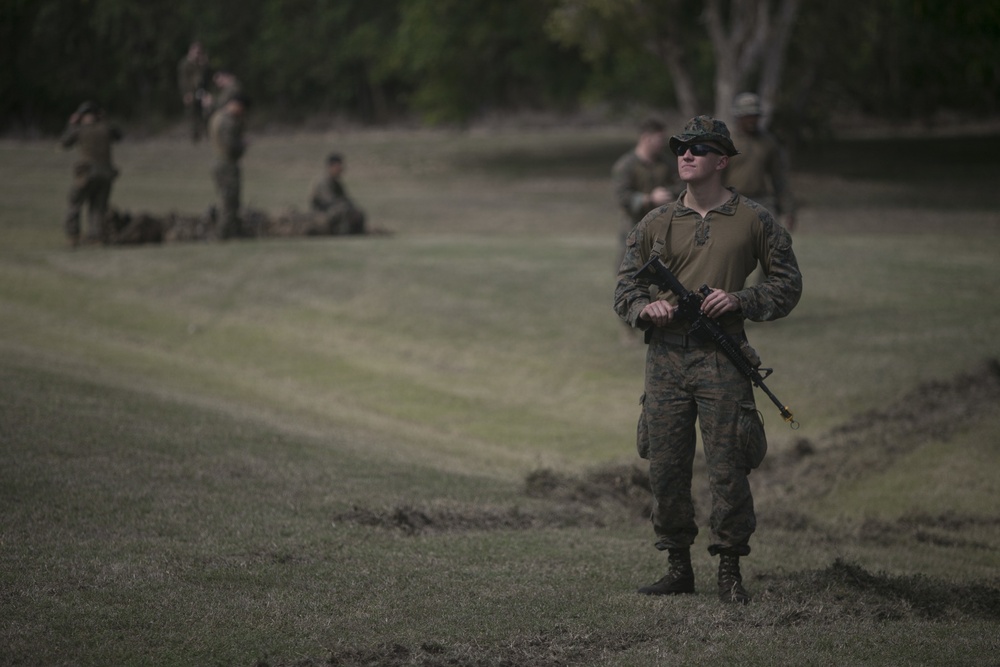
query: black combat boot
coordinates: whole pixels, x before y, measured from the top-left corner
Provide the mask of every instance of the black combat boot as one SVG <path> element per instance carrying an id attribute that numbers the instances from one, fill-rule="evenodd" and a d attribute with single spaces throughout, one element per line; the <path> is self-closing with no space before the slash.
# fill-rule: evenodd
<path id="1" fill-rule="evenodd" d="M 639 588 L 638 593 L 649 595 L 666 595 L 691 594 L 695 593 L 694 576 L 691 561 L 689 548 L 670 548 L 668 552 L 668 571 L 658 582 Z"/>
<path id="2" fill-rule="evenodd" d="M 721 601 L 729 603 L 749 604 L 751 598 L 743 586 L 739 563 L 739 555 L 720 554 L 720 559 L 718 576 L 719 596 Z"/>

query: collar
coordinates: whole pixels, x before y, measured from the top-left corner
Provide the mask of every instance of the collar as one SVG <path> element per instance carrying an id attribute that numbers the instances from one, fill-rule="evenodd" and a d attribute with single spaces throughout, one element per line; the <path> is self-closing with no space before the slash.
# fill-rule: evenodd
<path id="1" fill-rule="evenodd" d="M 732 186 L 725 188 L 730 191 L 731 195 L 729 199 L 721 205 L 711 210 L 720 214 L 730 216 L 734 215 L 737 210 L 739 199 L 739 195 Z M 687 188 L 679 196 L 676 201 L 675 216 L 693 215 L 697 215 L 697 213 L 683 204 L 687 194 Z"/>

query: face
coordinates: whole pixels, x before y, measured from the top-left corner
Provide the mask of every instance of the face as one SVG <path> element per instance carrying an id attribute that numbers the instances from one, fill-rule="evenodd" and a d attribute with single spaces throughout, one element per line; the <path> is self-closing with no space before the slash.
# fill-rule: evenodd
<path id="1" fill-rule="evenodd" d="M 344 166 L 342 162 L 332 162 L 328 164 L 328 171 L 330 175 L 334 178 L 338 178 L 342 173 L 344 169 Z"/>
<path id="2" fill-rule="evenodd" d="M 721 147 L 713 142 L 694 142 L 679 146 L 677 160 L 679 176 L 682 181 L 688 183 L 696 183 L 709 178 L 715 173 L 723 170 L 728 164 L 728 158 Z"/>
<path id="3" fill-rule="evenodd" d="M 643 134 L 642 137 L 646 150 L 652 155 L 656 155 L 662 152 L 666 141 L 666 136 L 664 132 L 649 132 Z"/>
<path id="4" fill-rule="evenodd" d="M 747 115 L 739 118 L 738 121 L 743 131 L 749 133 L 754 133 L 757 131 L 760 117 L 759 115 Z"/>

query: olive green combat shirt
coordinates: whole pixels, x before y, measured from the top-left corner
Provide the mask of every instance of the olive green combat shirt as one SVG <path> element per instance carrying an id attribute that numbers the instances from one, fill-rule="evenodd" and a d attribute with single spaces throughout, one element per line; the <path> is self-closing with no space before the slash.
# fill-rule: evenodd
<path id="1" fill-rule="evenodd" d="M 213 114 L 210 121 L 210 135 L 216 154 L 218 162 L 236 164 L 244 153 L 246 148 L 243 138 L 243 120 L 229 113 L 224 109 L 220 109 Z"/>
<path id="2" fill-rule="evenodd" d="M 642 161 L 632 149 L 616 161 L 612 168 L 612 182 L 615 199 L 623 212 L 622 219 L 622 235 L 627 234 L 642 217 L 656 206 L 645 202 L 645 196 L 657 187 L 664 187 L 674 192 L 678 181 L 675 163 L 662 160 L 648 162 Z"/>
<path id="3" fill-rule="evenodd" d="M 208 78 L 209 68 L 207 64 L 197 62 L 191 60 L 186 56 L 180 60 L 178 67 L 178 87 L 182 95 L 187 94 L 195 95 L 199 89 L 205 89 L 208 84 Z"/>
<path id="4" fill-rule="evenodd" d="M 655 246 L 660 247 L 660 258 L 688 290 L 697 292 L 703 284 L 732 293 L 739 301 L 741 310 L 724 314 L 718 321 L 729 334 L 742 332 L 744 320 L 767 321 L 784 317 L 793 309 L 801 296 L 802 280 L 788 231 L 776 222 L 768 211 L 756 203 L 734 192 L 727 202 L 711 211 L 704 217 L 683 205 L 686 190 L 677 201 L 658 208 L 645 216 L 630 233 L 626 241 L 626 251 L 619 272 L 614 307 L 620 317 L 635 328 L 648 329 L 653 323 L 638 317 L 651 298 L 666 299 L 676 306 L 677 296 L 667 290 L 652 296 L 649 283 L 631 278 L 648 260 Z M 760 284 L 744 287 L 746 279 L 755 268 L 759 260 L 767 276 Z M 671 333 L 686 334 L 688 323 L 675 319 L 664 330 Z"/>
<path id="5" fill-rule="evenodd" d="M 67 127 L 60 140 L 61 145 L 66 149 L 76 145 L 79 151 L 78 167 L 85 168 L 92 173 L 110 177 L 116 173 L 112 163 L 111 150 L 112 143 L 121 139 L 122 135 L 120 129 L 107 123 L 105 120 L 100 119 L 91 124 L 78 124 Z"/>
<path id="6" fill-rule="evenodd" d="M 775 209 L 772 213 L 777 216 L 794 213 L 794 203 L 789 190 L 787 157 L 773 136 L 763 131 L 755 134 L 737 132 L 734 136 L 734 141 L 739 148 L 741 154 L 731 157 L 724 176 L 726 185 L 733 188 L 742 195 L 759 202 L 773 200 Z"/>

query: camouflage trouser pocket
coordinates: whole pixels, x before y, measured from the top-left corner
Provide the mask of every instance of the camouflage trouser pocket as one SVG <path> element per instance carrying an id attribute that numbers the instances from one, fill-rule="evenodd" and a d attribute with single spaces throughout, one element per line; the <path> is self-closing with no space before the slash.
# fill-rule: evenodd
<path id="1" fill-rule="evenodd" d="M 740 405 L 739 422 L 739 431 L 746 459 L 747 468 L 753 469 L 758 467 L 765 457 L 767 450 L 767 445 L 762 416 L 753 401 L 741 401 Z"/>
<path id="2" fill-rule="evenodd" d="M 636 441 L 638 454 L 641 459 L 648 459 L 650 445 L 649 440 L 649 435 L 644 406 L 646 396 L 644 392 L 640 399 L 640 413 L 637 426 L 637 434 Z"/>

